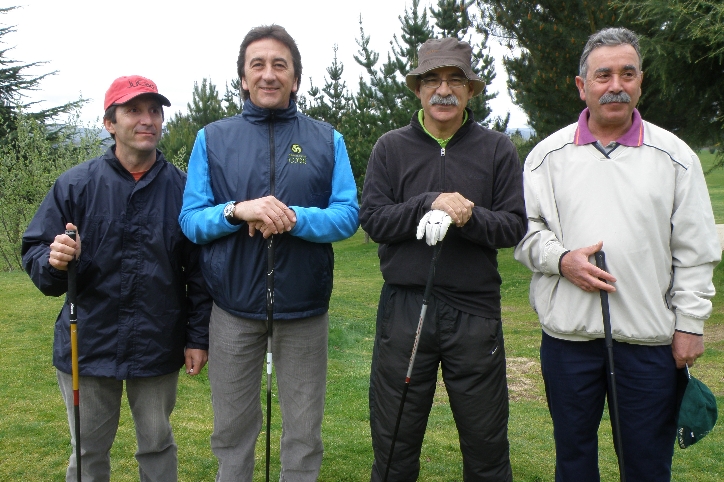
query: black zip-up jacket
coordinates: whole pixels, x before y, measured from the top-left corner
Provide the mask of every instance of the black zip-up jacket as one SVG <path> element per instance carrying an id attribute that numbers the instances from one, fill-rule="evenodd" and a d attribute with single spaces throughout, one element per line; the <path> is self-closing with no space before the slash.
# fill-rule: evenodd
<path id="1" fill-rule="evenodd" d="M 360 212 L 361 226 L 379 246 L 380 268 L 386 283 L 422 290 L 426 282 L 433 248 L 416 238 L 417 224 L 442 192 L 458 192 L 475 204 L 471 219 L 461 228 L 451 225 L 444 240 L 436 266 L 433 289 L 435 296 L 461 311 L 489 318 L 500 318 L 500 276 L 497 270 L 497 248 L 514 247 L 526 233 L 527 223 L 523 193 L 522 170 L 514 144 L 503 134 L 483 127 L 474 121 L 472 112 L 468 109 L 468 118 L 444 148 L 424 131 L 415 112 L 409 125 L 383 135 L 374 146 L 367 168 Z"/>
<path id="2" fill-rule="evenodd" d="M 208 329 L 211 299 L 205 288 L 199 264 L 199 248 L 185 237 L 177 221 L 181 207 L 186 175 L 165 160 L 159 150 L 152 168 L 137 182 L 115 156 L 113 146 L 103 155 L 74 167 L 61 175 L 40 206 L 23 237 L 22 249 L 23 265 L 34 283 L 45 295 L 59 296 L 67 292 L 67 272 L 57 270 L 49 264 L 49 247 L 55 236 L 64 232 L 67 222 L 77 225 L 82 248 L 78 264 L 77 286 L 79 371 L 81 376 L 109 377 L 120 380 L 164 375 L 178 370 L 184 364 L 184 348 L 208 349 Z M 60 371 L 71 373 L 69 309 L 67 302 L 57 317 L 54 340 L 53 363 Z"/>

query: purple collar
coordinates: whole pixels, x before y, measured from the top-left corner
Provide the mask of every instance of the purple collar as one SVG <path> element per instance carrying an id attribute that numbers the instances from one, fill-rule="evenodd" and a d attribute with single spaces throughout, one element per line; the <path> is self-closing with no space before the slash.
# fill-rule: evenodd
<path id="1" fill-rule="evenodd" d="M 620 137 L 616 142 L 623 145 L 631 147 L 638 147 L 642 145 L 643 141 L 644 128 L 641 116 L 638 110 L 634 108 L 632 116 L 632 125 L 626 134 Z M 582 111 L 579 117 L 576 131 L 574 139 L 576 145 L 584 145 L 597 142 L 597 140 L 590 131 L 587 124 L 589 116 L 589 109 L 587 108 Z"/>

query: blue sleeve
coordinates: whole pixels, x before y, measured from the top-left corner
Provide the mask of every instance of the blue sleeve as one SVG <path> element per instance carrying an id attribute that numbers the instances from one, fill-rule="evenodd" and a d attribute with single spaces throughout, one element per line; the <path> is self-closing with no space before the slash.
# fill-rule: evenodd
<path id="1" fill-rule="evenodd" d="M 358 217 L 359 209 L 357 198 L 357 190 L 345 144 L 342 135 L 334 130 L 335 160 L 332 181 L 332 187 L 328 207 L 324 209 L 310 207 L 288 206 L 296 213 L 297 221 L 290 234 L 309 241 L 322 243 L 333 242 L 345 239 L 351 236 L 356 232 L 359 225 Z"/>
<path id="2" fill-rule="evenodd" d="M 205 130 L 201 129 L 197 135 L 188 165 L 188 175 L 183 197 L 183 205 L 179 217 L 179 223 L 185 235 L 193 242 L 199 244 L 205 244 L 239 230 L 241 226 L 230 224 L 223 215 L 224 206 L 229 200 L 223 200 L 218 204 L 214 198 L 210 181 L 205 136 Z"/>

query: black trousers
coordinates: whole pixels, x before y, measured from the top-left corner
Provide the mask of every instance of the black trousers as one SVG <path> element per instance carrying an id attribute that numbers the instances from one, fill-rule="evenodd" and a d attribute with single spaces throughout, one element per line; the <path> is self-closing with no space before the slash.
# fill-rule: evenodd
<path id="1" fill-rule="evenodd" d="M 463 460 L 463 477 L 464 481 L 507 482 L 512 480 L 507 432 L 509 410 L 502 325 L 501 320 L 485 318 L 462 312 L 432 296 L 428 306 L 395 447 L 388 481 L 416 481 L 420 470 L 419 456 L 437 381 L 438 366 L 442 366 L 442 373 L 458 432 Z M 422 292 L 385 284 L 382 289 L 378 312 L 370 382 L 370 420 L 375 460 L 372 467 L 371 482 L 383 480 L 422 303 Z"/>

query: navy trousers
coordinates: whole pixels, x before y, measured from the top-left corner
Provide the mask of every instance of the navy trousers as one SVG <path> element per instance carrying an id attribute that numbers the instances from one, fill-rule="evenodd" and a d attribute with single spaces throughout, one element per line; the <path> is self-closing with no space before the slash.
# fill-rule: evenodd
<path id="1" fill-rule="evenodd" d="M 605 341 L 601 339 L 582 342 L 561 340 L 543 333 L 540 352 L 542 369 L 549 409 L 553 420 L 556 451 L 556 482 L 600 482 L 598 463 L 598 430 L 603 412 L 605 397 L 610 395 Z M 650 346 L 614 342 L 613 351 L 626 480 L 640 482 L 657 482 L 670 481 L 676 428 L 677 372 L 670 345 Z"/>

